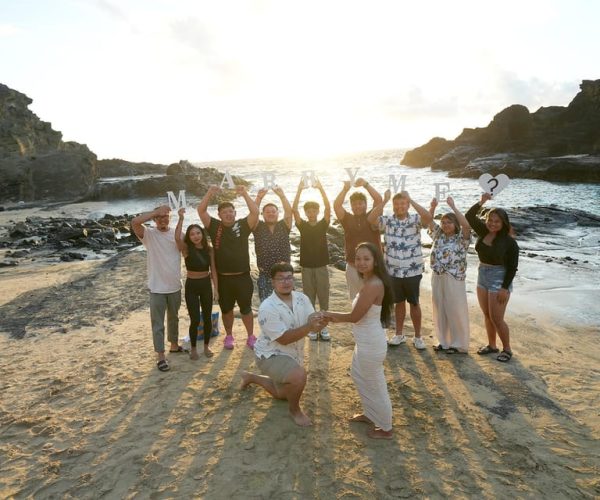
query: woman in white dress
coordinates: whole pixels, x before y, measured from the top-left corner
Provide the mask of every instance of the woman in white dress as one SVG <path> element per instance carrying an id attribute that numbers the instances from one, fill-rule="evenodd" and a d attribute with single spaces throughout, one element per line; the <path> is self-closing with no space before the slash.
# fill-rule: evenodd
<path id="1" fill-rule="evenodd" d="M 352 312 L 346 313 L 324 311 L 324 316 L 331 322 L 353 322 L 352 331 L 356 344 L 352 359 L 351 374 L 360 396 L 364 412 L 353 416 L 349 421 L 369 423 L 371 426 L 367 433 L 370 438 L 385 439 L 392 439 L 392 406 L 387 387 L 383 365 L 387 351 L 387 341 L 384 328 L 389 322 L 393 300 L 392 290 L 381 251 L 373 243 L 366 242 L 358 245 L 356 250 L 355 267 L 363 280 L 363 285 L 353 302 Z"/>

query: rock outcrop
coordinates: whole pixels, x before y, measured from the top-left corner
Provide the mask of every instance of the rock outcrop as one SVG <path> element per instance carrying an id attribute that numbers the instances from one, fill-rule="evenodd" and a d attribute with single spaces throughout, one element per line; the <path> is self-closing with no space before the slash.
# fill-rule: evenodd
<path id="1" fill-rule="evenodd" d="M 401 162 L 404 165 L 415 167 L 431 166 L 432 170 L 447 170 L 450 177 L 477 177 L 486 172 L 495 175 L 501 173 L 514 177 L 541 179 L 553 181 L 600 182 L 600 80 L 584 80 L 580 86 L 580 91 L 567 107 L 543 107 L 532 113 L 523 105 L 510 106 L 496 115 L 486 128 L 465 129 L 453 142 L 436 137 L 424 145 L 407 152 Z"/>
<path id="2" fill-rule="evenodd" d="M 29 97 L 0 83 L 0 198 L 9 201 L 23 200 L 28 201 L 52 199 L 57 200 L 75 199 L 86 195 L 91 191 L 96 179 L 96 156 L 84 145 L 73 142 L 63 142 L 61 133 L 52 129 L 51 124 L 40 120 L 28 107 L 32 102 Z"/>

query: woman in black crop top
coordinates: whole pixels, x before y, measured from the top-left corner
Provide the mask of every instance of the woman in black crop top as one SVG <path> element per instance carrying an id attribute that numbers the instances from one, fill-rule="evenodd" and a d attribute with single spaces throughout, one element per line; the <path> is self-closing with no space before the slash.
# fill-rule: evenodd
<path id="1" fill-rule="evenodd" d="M 497 361 L 508 362 L 512 356 L 510 341 L 509 328 L 504 319 L 505 312 L 512 289 L 512 282 L 517 270 L 518 264 L 519 248 L 513 236 L 513 232 L 507 214 L 503 209 L 493 208 L 486 214 L 485 222 L 478 218 L 477 214 L 485 202 L 491 199 L 491 194 L 485 193 L 481 197 L 481 201 L 472 206 L 465 215 L 467 220 L 478 237 L 475 247 L 480 263 L 478 274 L 477 293 L 479 304 L 485 317 L 485 325 L 488 338 L 488 345 L 479 349 L 477 353 L 483 355 L 499 352 L 496 343 L 496 334 L 500 337 L 503 350 L 497 357 Z"/>
<path id="2" fill-rule="evenodd" d="M 187 271 L 187 276 L 185 284 L 185 298 L 190 320 L 189 334 L 191 346 L 190 359 L 198 359 L 196 346 L 197 342 L 198 329 L 200 321 L 200 312 L 202 310 L 204 351 L 205 357 L 212 357 L 213 353 L 209 347 L 212 330 L 212 310 L 213 298 L 218 298 L 218 277 L 215 265 L 214 253 L 204 229 L 196 224 L 192 224 L 188 227 L 182 241 L 182 230 L 185 208 L 180 208 L 178 212 L 179 218 L 175 233 L 175 240 L 184 258 Z"/>

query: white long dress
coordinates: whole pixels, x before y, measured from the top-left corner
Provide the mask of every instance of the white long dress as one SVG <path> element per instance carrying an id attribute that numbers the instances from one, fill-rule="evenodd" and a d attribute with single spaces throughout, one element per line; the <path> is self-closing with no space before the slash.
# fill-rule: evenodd
<path id="1" fill-rule="evenodd" d="M 352 331 L 356 344 L 352 360 L 351 375 L 359 393 L 363 408 L 364 415 L 370 419 L 376 426 L 386 431 L 392 430 L 392 406 L 387 387 L 383 365 L 387 351 L 387 339 L 380 320 L 381 306 L 372 305 L 359 322 L 353 324 Z M 358 295 L 353 302 L 353 307 L 358 299 Z"/>

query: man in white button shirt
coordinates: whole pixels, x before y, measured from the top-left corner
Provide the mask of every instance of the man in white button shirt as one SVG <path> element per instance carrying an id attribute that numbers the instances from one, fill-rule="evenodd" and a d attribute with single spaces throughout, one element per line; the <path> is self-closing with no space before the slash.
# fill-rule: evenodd
<path id="1" fill-rule="evenodd" d="M 169 227 L 170 208 L 166 206 L 161 206 L 150 212 L 143 213 L 134 218 L 131 223 L 132 230 L 144 245 L 147 251 L 148 286 L 150 291 L 150 309 L 154 349 L 158 357 L 157 366 L 160 371 L 166 371 L 170 369 L 165 357 L 164 334 L 164 325 L 165 311 L 167 316 L 167 336 L 170 343 L 170 352 L 184 352 L 178 343 L 178 312 L 181 302 L 181 266 L 180 253 L 176 244 L 173 229 Z M 145 227 L 144 223 L 153 220 L 156 227 Z"/>
<path id="2" fill-rule="evenodd" d="M 262 387 L 276 399 L 287 400 L 290 414 L 295 423 L 300 426 L 311 426 L 311 421 L 298 404 L 308 377 L 303 366 L 304 358 L 304 337 L 311 332 L 318 332 L 328 324 L 321 313 L 316 313 L 308 297 L 302 293 L 294 291 L 293 268 L 290 264 L 281 262 L 271 268 L 270 274 L 274 291 L 259 307 L 258 316 L 261 333 L 254 347 L 257 358 L 256 362 L 263 375 L 258 375 L 243 371 L 241 388 L 244 389 L 253 383 Z"/>

